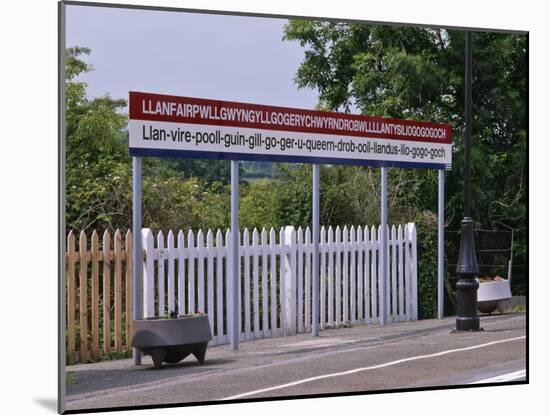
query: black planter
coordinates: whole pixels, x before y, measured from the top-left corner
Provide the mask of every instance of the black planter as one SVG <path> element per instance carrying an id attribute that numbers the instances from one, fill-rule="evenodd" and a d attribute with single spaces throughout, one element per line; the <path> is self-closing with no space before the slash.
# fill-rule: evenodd
<path id="1" fill-rule="evenodd" d="M 171 363 L 176 363 L 182 360 L 190 354 L 194 355 L 200 363 L 204 362 L 208 342 L 212 337 L 207 315 L 188 315 L 170 319 L 158 318 L 152 318 L 133 321 L 133 327 L 132 346 L 144 353 L 150 355 L 156 369 L 162 367 L 162 362 Z"/>

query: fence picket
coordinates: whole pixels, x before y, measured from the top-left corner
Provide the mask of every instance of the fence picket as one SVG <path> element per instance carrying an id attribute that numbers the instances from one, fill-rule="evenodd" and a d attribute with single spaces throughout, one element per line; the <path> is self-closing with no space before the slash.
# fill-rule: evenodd
<path id="1" fill-rule="evenodd" d="M 371 276 L 371 261 L 372 247 L 369 228 L 365 226 L 363 231 L 364 235 L 364 243 L 365 247 L 364 256 L 364 276 L 363 274 L 364 282 L 364 309 L 365 321 L 368 325 L 372 322 L 371 305 L 371 282 L 370 284 Z"/>
<path id="2" fill-rule="evenodd" d="M 252 236 L 253 256 L 253 323 L 253 332 L 254 338 L 260 338 L 260 332 L 259 323 L 260 319 L 259 312 L 259 253 L 258 232 L 256 228 L 254 228 Z"/>
<path id="3" fill-rule="evenodd" d="M 349 230 L 346 224 L 343 230 L 343 240 L 342 244 L 343 260 L 343 271 L 342 275 L 343 285 L 343 291 L 342 295 L 343 299 L 343 323 L 346 324 L 349 320 L 349 265 L 348 261 L 349 255 Z"/>
<path id="4" fill-rule="evenodd" d="M 225 299 L 225 307 L 224 319 L 226 331 L 226 342 L 230 342 L 230 331 L 232 327 L 230 320 L 230 315 L 232 308 L 232 296 L 230 293 L 231 288 L 230 273 L 232 268 L 231 261 L 232 256 L 230 251 L 231 243 L 231 230 L 227 229 L 225 233 L 225 245 L 226 271 L 224 274 L 224 284 L 226 296 Z"/>
<path id="5" fill-rule="evenodd" d="M 342 323 L 342 310 L 341 306 L 342 292 L 342 283 L 341 260 L 342 246 L 341 231 L 339 226 L 337 226 L 335 234 L 336 260 L 336 283 L 335 281 L 336 289 L 336 306 L 335 304 L 336 312 L 336 327 L 340 326 Z"/>
<path id="6" fill-rule="evenodd" d="M 145 260 L 143 272 L 143 299 L 144 303 L 143 307 L 144 313 L 144 318 L 154 317 L 155 294 L 154 285 L 154 239 L 153 234 L 150 229 L 144 228 L 142 231 L 142 235 L 143 241 L 142 245 L 146 250 L 147 254 Z"/>
<path id="7" fill-rule="evenodd" d="M 335 325 L 334 318 L 334 299 L 335 301 L 334 292 L 333 267 L 334 267 L 334 241 L 333 243 L 334 232 L 332 226 L 329 226 L 328 231 L 328 245 L 327 249 L 328 257 L 328 314 L 328 325 L 332 327 Z"/>
<path id="8" fill-rule="evenodd" d="M 391 291 L 391 277 L 390 254 L 390 229 L 388 225 L 386 227 L 386 288 L 386 304 L 385 302 L 387 308 L 386 312 L 386 316 L 389 322 L 391 322 L 391 299 L 390 295 Z"/>
<path id="9" fill-rule="evenodd" d="M 403 321 L 406 319 L 405 308 L 405 292 L 404 285 L 405 281 L 403 269 L 403 229 L 401 223 L 398 227 L 397 235 L 398 245 L 398 254 L 397 258 L 398 264 L 398 278 L 399 286 L 398 290 L 399 302 L 399 321 Z"/>
<path id="10" fill-rule="evenodd" d="M 133 274 L 133 238 L 131 230 L 128 229 L 126 234 L 125 241 L 126 278 L 125 283 L 126 292 L 125 296 L 126 304 L 125 310 L 126 336 L 126 340 L 125 345 L 128 350 L 131 348 L 132 322 L 133 322 Z"/>
<path id="11" fill-rule="evenodd" d="M 356 322 L 356 305 L 355 301 L 356 287 L 356 268 L 355 264 L 357 244 L 356 243 L 356 234 L 355 227 L 352 226 L 350 232 L 350 240 L 349 244 L 350 248 L 350 264 L 349 268 L 350 272 L 349 296 L 350 302 L 350 320 L 352 324 Z"/>
<path id="12" fill-rule="evenodd" d="M 304 291 L 303 256 L 304 252 L 303 239 L 303 231 L 302 227 L 299 227 L 297 233 L 297 301 L 297 309 L 298 331 L 301 334 L 304 330 L 304 301 L 303 299 Z"/>
<path id="13" fill-rule="evenodd" d="M 207 269 L 207 304 L 205 312 L 206 312 L 208 316 L 211 333 L 213 338 L 210 344 L 212 345 L 217 343 L 217 338 L 215 338 L 214 325 L 215 308 L 214 305 L 214 267 L 213 262 L 215 250 L 213 246 L 213 232 L 209 229 L 207 233 L 206 241 Z"/>
<path id="14" fill-rule="evenodd" d="M 377 236 L 376 228 L 372 225 L 371 232 L 371 248 L 372 246 L 371 255 L 371 297 L 370 295 L 371 303 L 371 314 L 373 322 L 377 321 L 378 317 L 377 301 L 378 293 L 378 288 L 377 290 L 379 275 L 377 264 L 377 259 L 379 244 L 379 239 Z"/>
<path id="15" fill-rule="evenodd" d="M 167 237 L 167 290 L 167 303 L 168 307 L 167 311 L 169 314 L 175 311 L 175 286 L 174 282 L 175 272 L 175 266 L 176 254 L 174 242 L 174 235 L 172 230 L 170 230 Z"/>
<path id="16" fill-rule="evenodd" d="M 305 275 L 305 326 L 306 330 L 309 330 L 311 326 L 311 232 L 309 227 L 306 227 L 305 234 L 305 254 L 306 258 Z"/>
<path id="17" fill-rule="evenodd" d="M 357 228 L 357 266 L 356 270 L 357 274 L 357 291 L 356 295 L 357 311 L 357 318 L 360 322 L 364 322 L 363 303 L 363 254 L 364 250 L 363 235 L 363 228 L 359 225 Z"/>
<path id="18" fill-rule="evenodd" d="M 271 272 L 270 275 L 270 283 L 271 295 L 270 299 L 271 311 L 271 336 L 273 337 L 277 336 L 277 313 L 276 306 L 277 308 L 276 291 L 276 254 L 275 247 L 276 243 L 275 238 L 275 232 L 273 228 L 271 228 L 270 233 L 270 268 Z"/>
<path id="19" fill-rule="evenodd" d="M 320 268 L 319 272 L 320 284 L 320 319 L 319 323 L 322 330 L 325 327 L 326 323 L 326 257 L 325 253 L 326 249 L 326 231 L 324 226 L 322 226 L 320 232 L 319 250 L 320 258 Z"/>
<path id="20" fill-rule="evenodd" d="M 261 297 L 262 305 L 262 334 L 264 338 L 270 336 L 269 325 L 269 304 L 268 302 L 269 298 L 268 275 L 268 257 L 267 232 L 265 228 L 263 228 L 261 233 L 262 257 L 262 293 Z"/>
<path id="21" fill-rule="evenodd" d="M 237 308 L 238 325 L 239 335 L 239 341 L 244 341 L 243 320 L 242 293 L 243 289 L 242 285 L 242 278 L 241 273 L 243 269 L 241 265 L 241 257 L 244 257 L 243 249 L 241 244 L 242 238 L 241 232 L 239 228 L 238 235 L 238 252 L 237 259 L 239 263 L 238 269 L 237 288 L 238 295 Z"/>
<path id="22" fill-rule="evenodd" d="M 75 315 L 76 311 L 76 288 L 75 265 L 76 254 L 75 249 L 75 236 L 72 230 L 68 233 L 67 242 L 67 321 L 67 350 L 69 358 L 68 359 L 69 364 L 74 364 L 77 360 L 75 343 L 76 335 Z"/>
<path id="23" fill-rule="evenodd" d="M 115 233 L 114 249 L 115 261 L 115 350 L 118 352 L 122 351 L 122 260 L 121 258 L 122 254 L 121 250 L 122 246 L 122 238 L 120 230 L 117 229 Z"/>
<path id="24" fill-rule="evenodd" d="M 216 333 L 219 344 L 227 342 L 224 330 L 224 307 L 223 302 L 224 284 L 224 280 L 223 259 L 225 248 L 223 244 L 223 238 L 221 230 L 216 231 L 216 250 L 217 254 L 216 263 L 216 318 L 217 316 L 216 325 Z"/>
<path id="25" fill-rule="evenodd" d="M 185 309 L 186 297 L 185 293 L 186 289 L 185 266 L 186 251 L 185 250 L 185 235 L 181 229 L 178 233 L 177 255 L 178 261 L 178 271 L 177 275 L 178 287 L 178 314 L 182 315 L 186 314 Z"/>
<path id="26" fill-rule="evenodd" d="M 156 274 L 157 282 L 157 293 L 156 291 L 157 298 L 158 310 L 156 315 L 160 316 L 164 316 L 166 314 L 165 301 L 166 296 L 165 293 L 165 265 L 166 253 L 165 249 L 164 236 L 161 230 L 157 235 L 157 276 Z"/>
<path id="27" fill-rule="evenodd" d="M 197 244 L 196 250 L 197 254 L 197 286 L 198 312 L 205 313 L 205 286 L 204 263 L 205 258 L 204 235 L 202 229 L 198 231 L 196 244 Z"/>
<path id="28" fill-rule="evenodd" d="M 99 244 L 98 235 L 95 229 L 92 234 L 91 242 L 92 270 L 92 296 L 91 300 L 92 314 L 92 349 L 91 347 L 92 358 L 95 360 L 99 358 L 99 328 L 100 326 L 99 315 Z"/>
<path id="29" fill-rule="evenodd" d="M 390 229 L 387 225 L 386 236 L 386 251 L 387 255 L 386 274 L 386 309 L 386 318 L 388 322 L 391 322 L 391 295 L 390 297 L 391 289 L 391 274 L 390 251 L 391 244 L 390 237 Z M 381 258 L 381 250 L 379 250 L 378 260 L 379 280 L 379 292 L 380 290 L 380 285 L 382 280 L 381 275 L 381 265 L 382 267 Z M 379 226 L 378 230 L 379 246 L 381 246 L 381 227 Z M 379 296 L 379 314 L 380 312 L 381 296 Z"/>
<path id="30" fill-rule="evenodd" d="M 188 260 L 188 309 L 187 314 L 193 314 L 196 312 L 195 301 L 196 296 L 195 291 L 195 251 L 196 251 L 194 238 L 194 234 L 191 229 L 188 233 L 188 242 L 187 244 Z"/>
<path id="31" fill-rule="evenodd" d="M 88 324 L 87 281 L 87 240 L 85 232 L 81 231 L 79 238 L 79 264 L 80 268 L 79 277 L 79 294 L 80 338 L 80 362 L 86 363 L 88 359 L 88 347 L 87 342 L 88 328 Z"/>
<path id="32" fill-rule="evenodd" d="M 287 323 L 286 312 L 287 308 L 286 299 L 285 262 L 286 255 L 285 254 L 286 249 L 285 242 L 285 234 L 284 228 L 281 228 L 279 232 L 279 247 L 280 251 L 279 256 L 279 313 L 279 319 L 281 335 L 284 336 L 289 334 Z"/>
<path id="33" fill-rule="evenodd" d="M 250 256 L 251 252 L 250 245 L 250 238 L 248 229 L 245 229 L 243 233 L 243 250 L 244 272 L 244 338 L 247 340 L 251 339 L 251 318 L 250 301 L 251 297 L 250 288 Z"/>
<path id="34" fill-rule="evenodd" d="M 406 321 L 412 320 L 411 301 L 410 270 L 410 266 L 409 233 L 409 228 L 407 223 L 404 228 L 404 266 L 405 288 L 405 297 L 406 307 L 405 305 L 406 313 Z"/>
<path id="35" fill-rule="evenodd" d="M 396 230 L 394 225 L 392 225 L 390 235 L 390 240 L 391 254 L 388 250 L 388 255 L 391 262 L 391 315 L 394 320 L 398 320 L 397 309 L 397 286 L 396 263 L 396 253 L 395 255 L 396 247 Z"/>
<path id="36" fill-rule="evenodd" d="M 103 353 L 110 353 L 111 349 L 111 307 L 110 309 L 111 301 L 110 265 L 111 259 L 110 251 L 111 241 L 109 232 L 105 229 L 103 236 L 103 290 Z"/>

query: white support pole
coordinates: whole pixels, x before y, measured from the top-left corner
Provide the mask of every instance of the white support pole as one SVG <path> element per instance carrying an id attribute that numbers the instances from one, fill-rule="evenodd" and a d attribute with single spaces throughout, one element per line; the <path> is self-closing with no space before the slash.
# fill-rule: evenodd
<path id="1" fill-rule="evenodd" d="M 438 319 L 444 319 L 444 264 L 445 260 L 444 253 L 444 194 L 445 172 L 444 168 L 438 171 L 439 176 L 438 185 Z"/>
<path id="2" fill-rule="evenodd" d="M 312 277 L 313 281 L 312 292 L 312 336 L 317 337 L 319 334 L 319 230 L 320 182 L 320 164 L 313 164 L 312 167 L 312 248 Z"/>
<path id="3" fill-rule="evenodd" d="M 290 335 L 296 334 L 296 302 L 297 304 L 296 292 L 296 233 L 293 226 L 286 226 L 284 233 L 284 244 L 287 252 L 281 257 L 284 258 L 284 282 L 284 303 L 282 304 L 284 317 L 285 328 L 284 332 Z"/>
<path id="4" fill-rule="evenodd" d="M 514 231 L 512 228 L 511 238 L 510 255 L 510 257 L 508 265 L 508 282 L 510 285 L 511 286 L 512 273 L 513 255 L 514 232 Z"/>
<path id="5" fill-rule="evenodd" d="M 133 319 L 138 320 L 143 318 L 142 305 L 143 305 L 142 292 L 142 259 L 141 255 L 142 249 L 142 226 L 141 203 L 142 181 L 142 161 L 141 157 L 133 157 L 133 253 Z M 137 348 L 132 348 L 133 359 L 133 363 L 137 366 L 141 364 L 141 353 Z"/>
<path id="6" fill-rule="evenodd" d="M 230 295 L 232 308 L 230 308 L 231 314 L 231 350 L 238 350 L 239 334 L 239 297 L 238 292 L 240 272 L 239 271 L 240 266 L 239 255 L 239 222 L 238 218 L 239 210 L 239 160 L 232 160 L 231 163 L 231 271 L 229 275 L 231 276 L 230 282 L 231 291 Z"/>
<path id="7" fill-rule="evenodd" d="M 388 249 L 387 226 L 387 167 L 381 167 L 381 221 L 380 242 L 379 240 L 380 247 L 379 251 L 380 253 L 379 264 L 380 274 L 379 305 L 380 309 L 379 316 L 381 325 L 386 325 L 388 322 L 387 292 L 388 288 Z"/>

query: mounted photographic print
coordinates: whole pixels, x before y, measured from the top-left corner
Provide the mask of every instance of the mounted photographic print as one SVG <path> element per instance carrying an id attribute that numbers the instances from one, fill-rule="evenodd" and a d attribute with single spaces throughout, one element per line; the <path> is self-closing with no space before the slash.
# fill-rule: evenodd
<path id="1" fill-rule="evenodd" d="M 492 385 L 527 383 L 528 240 L 527 235 L 527 33 L 354 21 L 290 16 L 276 16 L 65 1 L 59 3 L 61 198 L 60 340 L 59 412 L 70 413 L 305 398 Z"/>

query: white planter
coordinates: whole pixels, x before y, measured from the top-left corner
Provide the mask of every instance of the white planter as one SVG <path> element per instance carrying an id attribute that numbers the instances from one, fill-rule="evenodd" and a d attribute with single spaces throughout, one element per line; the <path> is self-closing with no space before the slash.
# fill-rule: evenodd
<path id="1" fill-rule="evenodd" d="M 480 282 L 477 294 L 478 310 L 483 313 L 490 313 L 496 309 L 501 301 L 510 299 L 512 296 L 508 280 L 501 280 L 503 281 Z"/>

